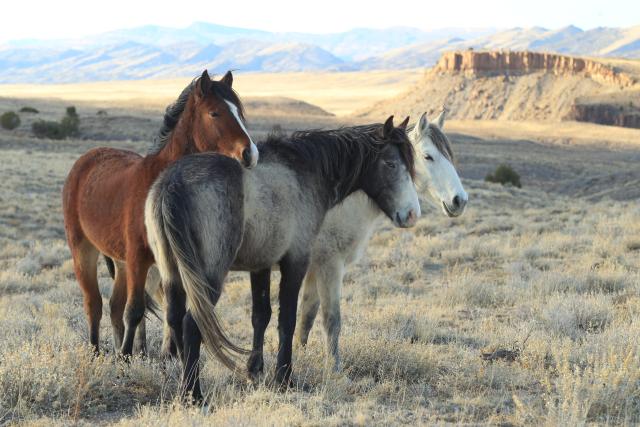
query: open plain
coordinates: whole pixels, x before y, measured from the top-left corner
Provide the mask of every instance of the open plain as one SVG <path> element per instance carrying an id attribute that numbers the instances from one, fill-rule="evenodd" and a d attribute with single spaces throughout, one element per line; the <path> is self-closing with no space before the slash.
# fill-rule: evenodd
<path id="1" fill-rule="evenodd" d="M 266 381 L 257 386 L 247 384 L 209 357 L 202 372 L 208 402 L 204 407 L 183 407 L 175 398 L 179 369 L 176 362 L 160 363 L 161 322 L 151 317 L 147 322 L 150 355 L 125 365 L 115 360 L 108 311 L 111 282 L 102 264 L 99 271 L 104 304 L 101 337 L 105 355 L 93 360 L 79 290 L 64 237 L 59 194 L 68 171 L 78 155 L 95 146 L 111 146 L 144 152 L 161 124 L 163 106 L 181 90 L 181 83 L 155 92 L 153 83 L 100 83 L 88 94 L 78 87 L 50 90 L 45 86 L 0 87 L 0 112 L 31 105 L 41 111 L 38 115 L 21 114 L 23 124 L 14 131 L 0 130 L 0 403 L 0 424 L 48 425 L 335 425 L 444 424 L 563 425 L 640 423 L 640 158 L 640 131 L 573 122 L 451 121 L 446 127 L 457 157 L 457 166 L 470 198 L 467 213 L 451 220 L 425 202 L 423 217 L 414 229 L 398 230 L 386 224 L 374 237 L 364 258 L 349 270 L 344 284 L 342 338 L 344 375 L 327 375 L 324 370 L 324 343 L 319 320 L 312 331 L 308 347 L 295 349 L 294 380 L 298 386 L 284 393 L 267 386 L 277 350 L 276 315 L 266 334 Z M 309 77 L 306 87 L 316 95 L 294 91 L 295 79 L 274 81 L 262 88 L 238 76 L 238 91 L 246 99 L 250 130 L 258 141 L 276 125 L 282 130 L 334 126 L 363 120 L 346 114 L 365 108 L 370 102 L 392 96 L 421 77 L 420 71 L 399 76 L 373 74 L 346 82 L 335 75 Z M 232 273 L 219 303 L 219 315 L 234 341 L 248 347 L 251 339 L 249 275 Z M 77 106 L 80 117 L 80 137 L 59 141 L 33 138 L 29 124 L 40 117 L 58 119 L 70 103 Z M 487 183 L 482 178 L 502 163 L 509 163 L 521 176 L 523 189 Z M 272 307 L 277 308 L 277 288 L 272 288 Z M 341 83 L 336 95 L 323 89 Z"/>

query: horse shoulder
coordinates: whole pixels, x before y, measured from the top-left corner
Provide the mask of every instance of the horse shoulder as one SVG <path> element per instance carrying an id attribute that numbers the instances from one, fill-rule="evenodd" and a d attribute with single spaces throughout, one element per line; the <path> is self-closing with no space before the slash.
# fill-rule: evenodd
<path id="1" fill-rule="evenodd" d="M 322 225 L 319 235 L 314 243 L 313 252 L 313 258 L 324 259 L 331 257 L 340 257 L 345 265 L 355 262 L 362 256 L 373 232 L 376 228 L 382 213 L 364 193 L 360 191 L 349 196 L 340 204 L 329 211 Z"/>

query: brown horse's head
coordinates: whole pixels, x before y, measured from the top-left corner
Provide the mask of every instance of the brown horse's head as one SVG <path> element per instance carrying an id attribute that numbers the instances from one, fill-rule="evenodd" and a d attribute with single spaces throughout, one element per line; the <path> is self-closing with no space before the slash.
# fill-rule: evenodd
<path id="1" fill-rule="evenodd" d="M 239 98 L 232 88 L 233 78 L 231 71 L 227 72 L 219 82 L 211 79 L 206 69 L 195 83 L 193 90 L 194 101 L 192 114 L 192 135 L 196 151 L 203 152 L 214 151 L 236 159 L 249 168 L 256 166 L 258 159 L 258 151 L 245 126 L 243 107 Z"/>

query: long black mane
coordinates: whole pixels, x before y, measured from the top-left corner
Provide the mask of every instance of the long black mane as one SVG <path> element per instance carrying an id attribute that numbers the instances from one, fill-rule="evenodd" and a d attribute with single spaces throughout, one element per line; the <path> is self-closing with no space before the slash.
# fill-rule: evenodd
<path id="1" fill-rule="evenodd" d="M 167 107 L 164 114 L 163 123 L 147 154 L 156 154 L 164 148 L 169 141 L 172 133 L 185 109 L 190 96 L 193 90 L 198 87 L 199 78 L 195 78 L 184 88 L 176 100 Z M 211 84 L 211 93 L 214 95 L 229 101 L 237 107 L 241 120 L 245 121 L 244 111 L 244 107 L 237 93 L 230 87 L 226 84 L 212 79 Z"/>
<path id="2" fill-rule="evenodd" d="M 320 174 L 324 177 L 334 181 L 336 185 L 336 197 L 343 200 L 354 187 L 357 180 L 366 169 L 375 162 L 380 154 L 389 144 L 393 144 L 399 148 L 401 157 L 413 180 L 415 176 L 414 157 L 414 149 L 404 130 L 395 127 L 388 139 L 383 139 L 383 124 L 373 124 L 350 127 L 345 127 L 334 130 L 313 130 L 296 132 L 289 136 L 270 134 L 264 142 L 258 144 L 262 162 L 272 155 L 278 156 L 294 169 L 304 168 Z"/>

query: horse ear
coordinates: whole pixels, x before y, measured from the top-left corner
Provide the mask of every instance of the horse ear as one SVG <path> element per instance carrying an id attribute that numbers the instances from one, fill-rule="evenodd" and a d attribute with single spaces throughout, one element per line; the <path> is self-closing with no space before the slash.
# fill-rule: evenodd
<path id="1" fill-rule="evenodd" d="M 209 93 L 211 86 L 211 80 L 207 70 L 204 70 L 199 80 L 200 95 L 204 96 L 208 93 Z"/>
<path id="2" fill-rule="evenodd" d="M 421 133 L 425 132 L 427 129 L 429 124 L 428 121 L 427 116 L 425 111 L 421 116 L 417 127 Z"/>
<path id="3" fill-rule="evenodd" d="M 410 116 L 407 116 L 405 119 L 398 127 L 404 130 L 406 130 L 408 123 L 410 119 Z"/>
<path id="4" fill-rule="evenodd" d="M 230 87 L 232 87 L 233 81 L 233 76 L 231 70 L 227 71 L 220 81 Z"/>
<path id="5" fill-rule="evenodd" d="M 394 117 L 392 114 L 385 122 L 383 126 L 382 132 L 382 136 L 386 139 L 390 137 L 394 129 L 393 119 Z"/>
<path id="6" fill-rule="evenodd" d="M 443 105 L 443 108 L 441 112 L 437 117 L 435 120 L 435 122 L 437 125 L 441 130 L 443 129 L 447 111 L 447 110 Z"/>

